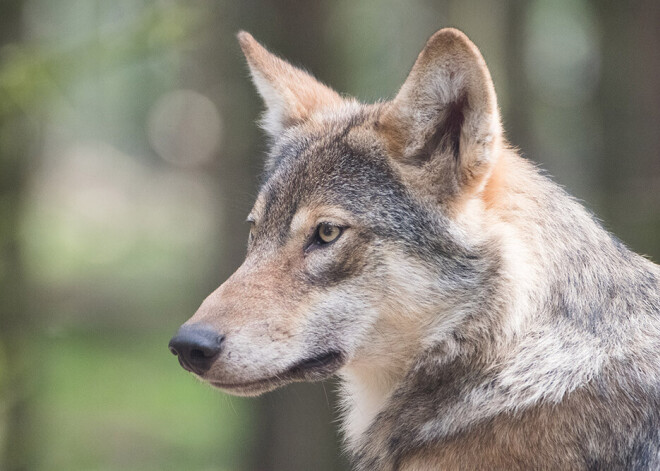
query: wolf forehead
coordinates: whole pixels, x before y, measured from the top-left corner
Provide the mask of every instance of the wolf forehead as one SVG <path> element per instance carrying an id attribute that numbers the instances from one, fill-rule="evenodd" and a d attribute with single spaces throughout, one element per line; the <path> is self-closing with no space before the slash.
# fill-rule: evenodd
<path id="1" fill-rule="evenodd" d="M 294 217 L 302 207 L 338 207 L 351 215 L 356 223 L 365 225 L 382 238 L 403 239 L 411 243 L 422 244 L 431 242 L 422 240 L 424 234 L 439 236 L 438 231 L 446 225 L 438 223 L 442 216 L 431 212 L 411 193 L 388 155 L 387 144 L 379 131 L 379 106 L 362 105 L 362 109 L 340 115 L 334 112 L 326 116 L 319 116 L 316 121 L 299 125 L 288 130 L 273 144 L 254 212 L 259 221 L 260 232 L 277 233 L 284 238 Z"/>
<path id="2" fill-rule="evenodd" d="M 263 216 L 289 222 L 297 209 L 304 205 L 317 205 L 338 206 L 357 216 L 373 209 L 367 202 L 378 196 L 383 203 L 395 200 L 400 203 L 408 198 L 401 180 L 388 161 L 384 147 L 375 131 L 377 116 L 372 112 L 358 111 L 339 117 L 335 112 L 326 116 L 321 115 L 313 122 L 305 123 L 288 130 L 274 144 L 268 159 L 265 175 L 256 209 Z"/>

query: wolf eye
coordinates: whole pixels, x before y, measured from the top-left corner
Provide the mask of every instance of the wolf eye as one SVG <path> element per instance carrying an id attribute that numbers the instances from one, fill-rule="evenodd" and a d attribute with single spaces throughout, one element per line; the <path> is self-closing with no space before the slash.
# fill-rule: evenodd
<path id="1" fill-rule="evenodd" d="M 320 223 L 317 228 L 316 235 L 317 243 L 322 245 L 331 243 L 335 241 L 342 233 L 342 228 L 338 226 L 328 223 Z"/>

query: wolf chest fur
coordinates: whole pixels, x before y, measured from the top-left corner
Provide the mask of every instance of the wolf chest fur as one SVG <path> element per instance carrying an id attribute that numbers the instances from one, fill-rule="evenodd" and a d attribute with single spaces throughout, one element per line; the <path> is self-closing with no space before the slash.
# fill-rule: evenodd
<path id="1" fill-rule="evenodd" d="M 461 31 L 443 28 L 429 39 L 396 97 L 387 103 L 363 104 L 341 95 L 267 51 L 245 32 L 238 35 L 255 84 L 267 107 L 261 124 L 272 141 L 264 182 L 248 219 L 251 227 L 245 263 L 211 295 L 169 343 L 183 367 L 213 385 L 235 395 L 257 395 L 294 381 L 317 381 L 337 374 L 342 380 L 343 430 L 356 470 L 500 469 L 660 469 L 660 271 L 657 265 L 629 251 L 579 204 L 509 147 L 503 135 L 494 87 L 481 53 Z"/>

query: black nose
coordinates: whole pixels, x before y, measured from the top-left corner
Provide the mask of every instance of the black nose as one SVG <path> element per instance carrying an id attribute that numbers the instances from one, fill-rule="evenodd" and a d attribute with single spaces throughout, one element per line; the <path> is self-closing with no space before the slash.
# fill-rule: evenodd
<path id="1" fill-rule="evenodd" d="M 169 348 L 172 353 L 177 356 L 182 367 L 189 371 L 200 375 L 207 372 L 214 360 L 220 352 L 224 336 L 219 334 L 211 328 L 206 326 L 193 324 L 193 325 L 183 325 L 169 343 Z"/>

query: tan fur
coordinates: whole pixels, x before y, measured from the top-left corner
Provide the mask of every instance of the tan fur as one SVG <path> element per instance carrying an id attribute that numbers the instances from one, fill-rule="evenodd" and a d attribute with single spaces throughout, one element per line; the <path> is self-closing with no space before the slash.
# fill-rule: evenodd
<path id="1" fill-rule="evenodd" d="M 378 123 L 388 144 L 388 149 L 394 157 L 411 166 L 404 166 L 404 172 L 419 185 L 436 195 L 459 197 L 463 200 L 480 191 L 497 159 L 500 147 L 501 128 L 495 93 L 489 71 L 478 49 L 462 32 L 449 28 L 438 31 L 431 37 L 417 59 L 407 79 L 395 98 L 387 107 Z M 448 183 L 444 167 L 437 167 L 440 174 L 436 173 L 431 165 L 415 166 L 415 161 L 428 136 L 439 123 L 433 121 L 435 115 L 445 107 L 449 108 L 451 103 L 462 100 L 467 102 L 460 138 L 461 163 L 458 173 L 460 189 L 454 189 Z M 426 107 L 431 115 L 423 112 Z"/>
<path id="2" fill-rule="evenodd" d="M 255 82 L 267 105 L 264 125 L 274 141 L 266 166 L 267 177 L 249 218 L 253 222 L 246 260 L 233 276 L 208 297 L 186 325 L 223 335 L 222 349 L 198 375 L 209 383 L 235 394 L 256 395 L 292 381 L 320 380 L 337 373 L 342 379 L 343 430 L 357 470 L 508 469 L 657 469 L 660 464 L 660 311 L 660 268 L 627 250 L 597 224 L 588 212 L 513 151 L 503 138 L 494 88 L 482 55 L 463 33 L 445 28 L 431 37 L 393 101 L 366 106 L 345 98 L 268 52 L 246 33 L 238 34 Z M 317 239 L 321 225 L 332 224 L 342 234 L 328 245 Z"/>
<path id="3" fill-rule="evenodd" d="M 583 459 L 580 452 L 595 450 L 602 446 L 612 446 L 607 424 L 595 425 L 588 422 L 587 415 L 592 412 L 591 407 L 598 408 L 606 416 L 609 412 L 592 391 L 581 391 L 567 395 L 562 408 L 558 409 L 550 405 L 537 406 L 518 414 L 506 414 L 478 425 L 467 432 L 457 435 L 455 439 L 445 442 L 442 446 L 420 451 L 402 459 L 399 469 L 403 471 L 427 471 L 433 469 L 522 471 L 532 469 L 583 469 Z M 615 401 L 628 426 L 643 419 L 630 399 L 621 394 Z M 552 450 L 547 448 L 548 437 L 557 437 L 559 441 Z M 584 439 L 589 436 L 594 437 L 589 440 Z"/>
<path id="4" fill-rule="evenodd" d="M 285 127 L 302 122 L 319 109 L 335 106 L 342 102 L 341 97 L 333 90 L 323 85 L 305 72 L 292 66 L 269 52 L 255 40 L 249 33 L 243 31 L 238 34 L 239 42 L 247 60 L 254 80 L 263 98 L 268 104 L 271 116 L 267 115 L 264 121 L 264 126 L 269 133 L 276 135 Z"/>

